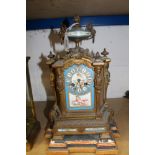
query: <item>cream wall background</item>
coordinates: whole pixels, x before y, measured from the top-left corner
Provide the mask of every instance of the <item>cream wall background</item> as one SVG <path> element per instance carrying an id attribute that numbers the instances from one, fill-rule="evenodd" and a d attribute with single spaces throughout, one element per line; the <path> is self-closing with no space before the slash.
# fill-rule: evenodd
<path id="1" fill-rule="evenodd" d="M 111 75 L 111 80 L 108 91 L 108 98 L 116 98 L 124 96 L 125 91 L 129 89 L 129 26 L 97 26 L 95 27 L 96 33 L 95 43 L 93 44 L 91 40 L 83 42 L 82 43 L 81 47 L 86 48 L 87 48 L 91 51 L 92 50 L 96 53 L 97 51 L 102 52 L 104 48 L 106 48 L 112 61 L 109 68 Z M 39 30 L 27 31 L 26 34 L 26 48 L 27 46 L 26 52 L 27 50 L 26 55 L 31 57 L 29 64 L 30 75 L 33 95 L 34 99 L 34 101 L 44 101 L 53 99 L 53 96 L 51 95 L 53 91 L 49 86 L 49 69 L 47 65 L 45 64 L 46 58 L 46 57 L 49 53 L 50 49 L 51 51 L 53 50 L 50 44 L 48 37 L 50 33 L 50 29 L 46 29 L 44 30 Z M 63 49 L 63 45 L 57 44 L 55 49 L 59 50 Z M 74 44 L 70 44 L 70 47 L 74 47 Z"/>

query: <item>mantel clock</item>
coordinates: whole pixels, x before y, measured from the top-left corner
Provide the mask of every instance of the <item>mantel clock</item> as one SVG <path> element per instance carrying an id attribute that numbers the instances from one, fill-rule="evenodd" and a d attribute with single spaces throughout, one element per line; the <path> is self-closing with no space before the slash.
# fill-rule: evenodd
<path id="1" fill-rule="evenodd" d="M 84 49 L 78 46 L 82 40 L 91 39 L 94 41 L 95 34 L 96 32 L 90 24 L 84 29 L 80 28 L 80 24 L 78 18 L 74 24 L 70 28 L 66 28 L 65 34 L 65 38 L 71 41 L 74 41 L 76 45 L 75 48 L 68 48 L 61 52 L 55 52 L 55 55 L 50 51 L 49 59 L 47 63 L 49 65 L 51 73 L 50 74 L 51 85 L 52 89 L 55 89 L 56 95 L 56 101 L 50 114 L 51 124 L 51 131 L 52 129 L 54 139 L 64 139 L 64 136 L 71 135 L 89 135 L 98 133 L 99 134 L 110 131 L 110 125 L 113 121 L 113 112 L 110 110 L 106 101 L 107 91 L 110 79 L 110 74 L 108 70 L 111 59 L 107 57 L 108 53 L 105 48 L 101 54 L 98 52 L 95 54 L 87 49 Z"/>

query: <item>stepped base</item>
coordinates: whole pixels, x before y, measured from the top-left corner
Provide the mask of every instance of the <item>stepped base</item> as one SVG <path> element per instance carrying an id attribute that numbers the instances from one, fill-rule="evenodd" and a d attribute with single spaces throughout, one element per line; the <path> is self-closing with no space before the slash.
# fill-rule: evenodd
<path id="1" fill-rule="evenodd" d="M 50 143 L 48 149 L 48 155 L 58 155 L 56 154 L 63 155 L 68 155 L 74 153 L 90 153 L 98 155 L 101 154 L 118 154 L 118 149 L 114 138 L 108 133 L 100 133 L 102 134 L 86 135 L 71 135 L 57 136 L 53 136 L 53 137 L 50 141 Z"/>

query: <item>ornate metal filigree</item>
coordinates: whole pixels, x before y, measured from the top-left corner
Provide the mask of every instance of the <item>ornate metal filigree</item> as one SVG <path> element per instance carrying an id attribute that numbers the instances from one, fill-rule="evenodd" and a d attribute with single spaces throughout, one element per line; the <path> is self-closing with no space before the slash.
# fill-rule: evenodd
<path id="1" fill-rule="evenodd" d="M 92 56 L 88 49 L 78 48 L 70 48 L 68 52 L 64 57 L 64 59 L 74 58 L 79 59 L 84 58 L 92 60 L 93 57 Z"/>
<path id="2" fill-rule="evenodd" d="M 72 58 L 73 59 L 66 60 L 64 63 L 64 69 L 69 67 L 73 65 L 74 64 L 81 65 L 79 64 L 84 64 L 90 68 L 92 68 L 91 61 L 88 59 L 83 59 L 85 58 L 80 59 Z"/>
<path id="3" fill-rule="evenodd" d="M 50 74 L 50 84 L 53 89 L 55 85 L 54 80 L 55 80 L 54 73 L 52 71 Z"/>
<path id="4" fill-rule="evenodd" d="M 57 30 L 51 29 L 51 31 L 49 35 L 49 40 L 54 52 L 56 51 L 55 46 L 56 42 L 57 43 L 65 44 L 66 48 L 68 47 L 69 39 L 68 35 L 67 37 L 68 30 L 69 32 L 72 28 L 76 30 L 76 29 L 81 28 L 80 23 L 80 18 L 79 16 L 75 16 L 73 20 L 75 22 L 71 25 L 70 26 L 67 18 L 65 19 L 64 20 L 60 27 L 60 30 Z M 94 44 L 96 31 L 93 27 L 93 25 L 89 23 L 90 24 L 87 24 L 85 29 L 80 29 L 83 31 L 89 32 L 90 35 L 87 37 L 83 37 L 81 36 L 79 40 L 79 38 L 74 40 L 75 39 L 73 39 L 76 44 L 76 47 L 79 47 L 81 41 L 84 40 L 92 39 Z"/>
<path id="5" fill-rule="evenodd" d="M 51 122 L 55 122 L 57 119 L 61 117 L 61 112 L 56 102 L 55 102 L 52 109 L 51 110 L 49 114 L 49 117 Z"/>
<path id="6" fill-rule="evenodd" d="M 90 23 L 86 25 L 86 30 L 90 31 L 91 33 L 91 37 L 89 39 L 93 38 L 92 39 L 93 43 L 94 43 L 95 39 L 96 30 L 94 29 L 92 23 L 91 25 Z"/>
<path id="7" fill-rule="evenodd" d="M 103 82 L 102 75 L 102 70 L 101 66 L 96 66 L 95 69 L 96 76 L 95 77 L 95 87 L 98 91 L 99 90 L 102 88 L 102 80 Z"/>
<path id="8" fill-rule="evenodd" d="M 104 47 L 104 51 L 101 53 L 103 56 L 103 58 L 102 59 L 105 65 L 104 66 L 104 75 L 103 73 L 104 77 L 104 87 L 103 85 L 104 89 L 104 99 L 106 103 L 107 95 L 107 90 L 110 80 L 110 73 L 108 69 L 109 69 L 109 64 L 111 60 L 109 60 L 111 59 L 106 56 L 110 53 L 108 52 L 107 51 Z"/>
<path id="9" fill-rule="evenodd" d="M 110 81 L 110 73 L 108 69 L 109 67 L 109 63 L 105 63 L 105 65 L 104 78 L 107 85 L 108 85 Z"/>
<path id="10" fill-rule="evenodd" d="M 62 68 L 58 68 L 56 71 L 57 78 L 56 81 L 56 89 L 57 89 L 60 94 L 63 89 L 64 91 L 64 79 L 62 73 L 63 73 L 63 69 Z"/>

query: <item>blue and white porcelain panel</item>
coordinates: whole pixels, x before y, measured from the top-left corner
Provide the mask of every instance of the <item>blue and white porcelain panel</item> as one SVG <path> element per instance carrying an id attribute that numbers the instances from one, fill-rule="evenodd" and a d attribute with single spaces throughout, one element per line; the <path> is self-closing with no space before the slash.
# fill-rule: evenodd
<path id="1" fill-rule="evenodd" d="M 85 64 L 77 65 L 76 64 L 64 70 L 65 83 L 65 87 L 66 103 L 67 110 L 90 110 L 94 109 L 94 72 L 92 68 L 88 68 Z"/>

